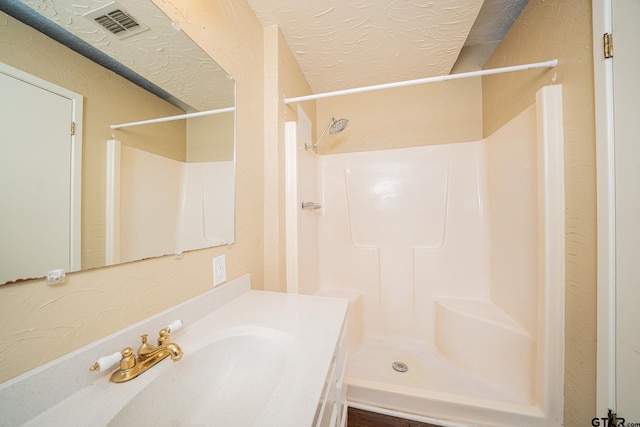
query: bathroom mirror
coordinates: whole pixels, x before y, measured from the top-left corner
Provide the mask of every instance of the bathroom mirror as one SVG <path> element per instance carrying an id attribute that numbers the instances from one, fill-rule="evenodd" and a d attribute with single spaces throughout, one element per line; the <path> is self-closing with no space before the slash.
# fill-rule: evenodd
<path id="1" fill-rule="evenodd" d="M 150 1 L 129 0 L 109 1 L 102 0 L 74 1 L 6 0 L 0 6 L 0 62 L 80 95 L 83 100 L 81 131 L 82 138 L 80 240 L 80 261 L 78 269 L 60 265 L 49 265 L 36 273 L 27 271 L 0 278 L 0 284 L 45 276 L 48 271 L 61 268 L 68 272 L 233 243 L 235 232 L 235 81 Z M 214 110 L 222 113 L 158 123 L 112 129 L 113 125 Z M 25 192 L 18 179 L 13 181 L 12 191 Z M 23 169 L 36 169 L 25 157 Z M 132 210 L 139 216 L 134 222 L 128 217 Z M 121 164 L 113 165 L 114 152 Z M 11 200 L 3 200 L 4 207 L 11 206 Z M 30 244 L 40 246 L 36 238 Z M 134 203 L 125 206 L 126 199 Z M 171 168 L 173 175 L 164 173 Z"/>

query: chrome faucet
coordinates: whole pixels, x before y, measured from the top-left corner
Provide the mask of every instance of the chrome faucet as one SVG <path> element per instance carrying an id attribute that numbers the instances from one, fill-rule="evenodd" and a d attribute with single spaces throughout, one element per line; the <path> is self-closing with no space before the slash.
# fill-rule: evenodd
<path id="1" fill-rule="evenodd" d="M 128 381 L 136 377 L 166 358 L 169 357 L 174 361 L 178 361 L 182 358 L 183 352 L 179 345 L 170 341 L 171 328 L 165 328 L 159 331 L 159 336 L 157 342 L 157 346 L 147 343 L 148 335 L 141 335 L 142 343 L 138 350 L 137 358 L 131 347 L 124 348 L 121 352 L 120 368 L 112 374 L 110 380 L 116 383 L 120 383 Z M 90 370 L 100 370 L 97 362 Z"/>

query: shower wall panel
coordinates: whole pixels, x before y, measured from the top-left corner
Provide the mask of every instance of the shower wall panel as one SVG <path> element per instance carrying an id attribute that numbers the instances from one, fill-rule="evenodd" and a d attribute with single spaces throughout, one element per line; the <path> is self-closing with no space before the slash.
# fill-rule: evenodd
<path id="1" fill-rule="evenodd" d="M 311 122 L 301 107 L 298 107 L 298 121 L 295 131 L 295 141 L 287 141 L 287 143 L 296 145 L 291 153 L 295 158 L 287 161 L 295 161 L 296 166 L 295 170 L 297 185 L 295 189 L 296 197 L 297 245 L 298 249 L 297 258 L 298 268 L 296 288 L 303 283 L 305 293 L 315 294 L 319 291 L 318 254 L 318 219 L 321 211 L 303 211 L 300 205 L 304 202 L 322 203 L 317 182 L 318 173 L 317 168 L 318 155 L 312 150 L 305 150 L 305 145 L 313 145 L 311 126 Z"/>
<path id="2" fill-rule="evenodd" d="M 490 199 L 489 208 L 489 217 L 491 221 L 491 298 L 495 304 L 515 319 L 532 335 L 536 334 L 538 282 L 538 199 L 539 195 L 538 184 L 536 109 L 535 105 L 530 107 L 486 139 L 487 167 L 490 172 L 487 176 Z"/>
<path id="3" fill-rule="evenodd" d="M 564 175 L 561 86 L 548 86 L 537 93 L 536 104 L 482 141 L 317 156 L 317 193 L 323 208 L 315 213 L 311 238 L 317 235 L 317 278 L 309 288 L 301 273 L 299 292 L 350 298 L 349 332 L 350 360 L 348 368 L 349 397 L 353 402 L 486 426 L 536 426 L 562 425 L 564 314 Z M 399 374 L 389 366 L 396 360 L 407 362 L 411 369 Z"/>
<path id="4" fill-rule="evenodd" d="M 488 224 L 485 214 L 484 150 L 481 142 L 332 155 L 320 157 L 320 172 L 324 207 L 319 226 L 320 283 L 331 287 L 353 289 L 362 293 L 365 336 L 402 338 L 409 340 L 433 341 L 435 316 L 434 298 L 440 295 L 489 298 L 489 251 Z"/>
<path id="5" fill-rule="evenodd" d="M 111 218 L 112 224 L 106 228 L 110 233 L 106 241 L 112 243 L 106 247 L 106 252 L 112 264 L 175 253 L 179 251 L 199 249 L 234 241 L 234 209 L 222 209 L 221 206 L 233 206 L 234 190 L 221 187 L 220 183 L 227 183 L 235 177 L 234 161 L 186 163 L 123 145 L 116 141 L 108 147 L 114 153 L 107 165 L 110 177 L 106 206 L 110 210 L 105 217 Z"/>
<path id="6" fill-rule="evenodd" d="M 235 238 L 234 231 L 234 187 L 226 184 L 233 181 L 235 174 L 235 165 L 233 161 L 216 161 L 212 162 L 184 163 L 181 178 L 180 206 L 177 229 L 177 250 L 195 250 L 233 242 Z"/>
<path id="7" fill-rule="evenodd" d="M 179 216 L 181 177 L 183 170 L 182 162 L 134 148 L 122 145 L 120 162 L 120 199 L 116 205 L 119 206 L 120 230 L 114 241 L 118 242 L 120 258 L 114 262 L 125 262 L 173 253 L 176 249 L 176 238 L 175 231 Z"/>

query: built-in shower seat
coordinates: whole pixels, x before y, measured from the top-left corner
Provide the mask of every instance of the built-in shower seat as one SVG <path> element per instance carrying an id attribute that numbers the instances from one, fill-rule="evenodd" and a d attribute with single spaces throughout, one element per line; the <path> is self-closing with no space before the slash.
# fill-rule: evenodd
<path id="1" fill-rule="evenodd" d="M 463 368 L 491 380 L 507 390 L 514 399 L 523 404 L 530 404 L 534 401 L 536 354 L 536 341 L 528 331 L 514 319 L 489 300 L 441 297 L 435 300 L 435 335 L 437 348 L 447 358 Z"/>

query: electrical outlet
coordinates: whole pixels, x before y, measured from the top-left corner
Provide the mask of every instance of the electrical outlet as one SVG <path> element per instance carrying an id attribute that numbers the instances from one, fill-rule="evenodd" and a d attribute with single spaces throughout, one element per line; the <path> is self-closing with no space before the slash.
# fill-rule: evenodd
<path id="1" fill-rule="evenodd" d="M 216 286 L 226 281 L 226 255 L 223 255 L 213 258 L 213 285 Z"/>
<path id="2" fill-rule="evenodd" d="M 64 269 L 56 269 L 48 272 L 47 271 L 46 277 L 46 281 L 47 285 L 49 285 L 61 283 L 65 281 L 66 275 L 66 274 Z"/>

